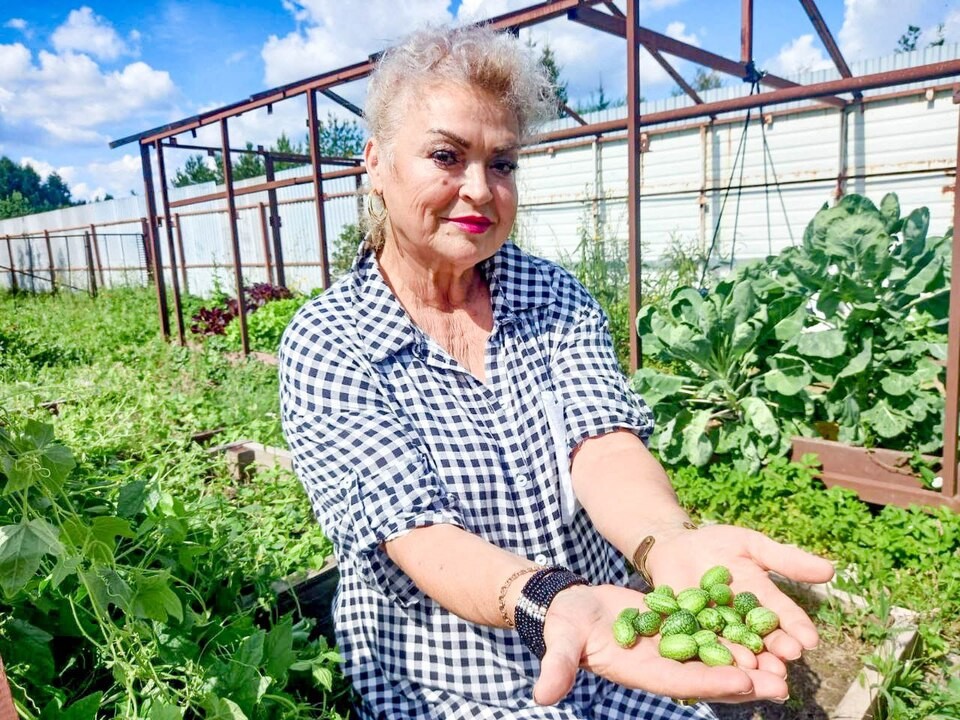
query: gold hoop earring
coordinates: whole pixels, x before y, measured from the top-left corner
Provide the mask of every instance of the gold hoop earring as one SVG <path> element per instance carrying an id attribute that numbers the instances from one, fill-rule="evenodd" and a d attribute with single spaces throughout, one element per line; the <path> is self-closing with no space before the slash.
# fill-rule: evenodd
<path id="1" fill-rule="evenodd" d="M 382 226 L 387 218 L 387 210 L 381 193 L 374 191 L 370 191 L 365 198 L 365 211 L 375 226 Z"/>

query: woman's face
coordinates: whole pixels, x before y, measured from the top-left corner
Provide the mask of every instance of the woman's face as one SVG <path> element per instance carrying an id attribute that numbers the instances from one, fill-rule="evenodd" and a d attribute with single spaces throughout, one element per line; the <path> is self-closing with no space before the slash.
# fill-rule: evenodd
<path id="1" fill-rule="evenodd" d="M 387 243 L 394 242 L 399 252 L 412 256 L 419 265 L 443 271 L 462 271 L 495 254 L 507 239 L 516 217 L 517 193 L 514 174 L 518 158 L 519 136 L 517 118 L 490 94 L 454 84 L 435 84 L 414 90 L 408 98 L 397 98 L 408 105 L 392 143 L 392 159 L 388 159 L 374 138 L 366 146 L 366 165 L 373 189 L 382 193 L 388 213 Z"/>

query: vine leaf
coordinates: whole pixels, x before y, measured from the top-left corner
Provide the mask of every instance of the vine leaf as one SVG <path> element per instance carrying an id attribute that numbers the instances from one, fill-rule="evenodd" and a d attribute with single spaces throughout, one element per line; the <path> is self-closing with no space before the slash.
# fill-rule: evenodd
<path id="1" fill-rule="evenodd" d="M 48 522 L 38 518 L 12 525 L 0 527 L 0 586 L 8 597 L 20 590 L 33 578 L 39 568 L 42 557 L 46 554 L 59 556 L 65 551 L 58 538 L 58 530 Z"/>

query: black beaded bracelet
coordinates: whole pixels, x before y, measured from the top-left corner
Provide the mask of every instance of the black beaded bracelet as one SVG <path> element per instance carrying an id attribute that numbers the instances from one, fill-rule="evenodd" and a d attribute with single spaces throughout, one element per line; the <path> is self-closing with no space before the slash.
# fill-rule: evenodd
<path id="1" fill-rule="evenodd" d="M 543 633 L 544 623 L 547 611 L 554 598 L 563 590 L 575 585 L 588 585 L 587 580 L 564 568 L 555 566 L 545 568 L 534 573 L 526 583 L 523 588 L 515 609 L 515 619 L 516 629 L 524 644 L 542 660 L 546 650 Z"/>

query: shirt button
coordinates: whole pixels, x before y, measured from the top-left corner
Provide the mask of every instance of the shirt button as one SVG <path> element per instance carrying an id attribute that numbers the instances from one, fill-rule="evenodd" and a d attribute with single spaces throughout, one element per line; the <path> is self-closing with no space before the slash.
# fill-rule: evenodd
<path id="1" fill-rule="evenodd" d="M 516 482 L 520 487 L 524 487 L 528 485 L 530 481 L 527 475 L 522 474 L 517 477 Z"/>
<path id="2" fill-rule="evenodd" d="M 534 562 L 539 565 L 543 566 L 547 565 L 549 558 L 544 554 L 539 554 L 534 558 Z"/>

